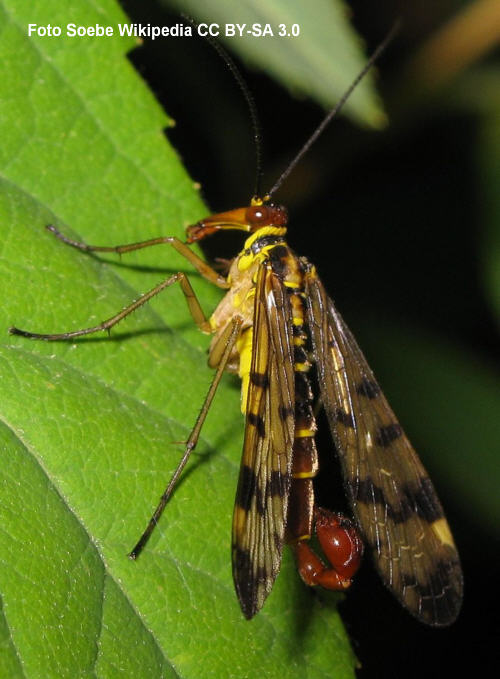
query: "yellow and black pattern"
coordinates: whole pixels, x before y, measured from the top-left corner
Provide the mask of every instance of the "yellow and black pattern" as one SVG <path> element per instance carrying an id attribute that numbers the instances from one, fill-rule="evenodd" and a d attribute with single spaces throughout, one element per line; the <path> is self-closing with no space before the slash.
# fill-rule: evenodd
<path id="1" fill-rule="evenodd" d="M 210 216 L 187 228 L 187 244 L 168 236 L 120 246 L 91 246 L 69 239 L 52 226 L 50 230 L 62 241 L 85 252 L 115 252 L 121 254 L 158 244 L 169 244 L 197 269 L 202 276 L 227 292 L 213 313 L 207 320 L 184 272 L 176 273 L 99 325 L 57 334 L 42 334 L 11 327 L 11 334 L 43 340 L 68 340 L 111 328 L 164 289 L 179 282 L 194 320 L 202 331 L 214 333 L 208 363 L 215 368 L 215 374 L 180 461 L 140 539 L 128 556 L 136 560 L 148 541 L 197 442 L 223 371 L 239 372 L 242 382 L 242 410 L 246 418 L 243 453 L 233 520 L 233 576 L 243 613 L 249 619 L 261 608 L 279 572 L 284 541 L 294 544 L 296 554 L 306 555 L 298 569 L 305 582 L 335 589 L 337 580 L 303 577 L 309 568 L 336 574 L 344 588 L 343 573 L 349 582 L 355 569 L 340 560 L 341 573 L 334 568 L 336 557 L 361 559 L 360 538 L 340 523 L 348 548 L 328 554 L 331 569 L 305 546 L 312 534 L 315 514 L 326 511 L 314 506 L 313 480 L 318 470 L 310 370 L 314 363 L 322 404 L 328 417 L 347 492 L 360 535 L 373 553 L 375 564 L 385 584 L 415 617 L 433 626 L 453 623 L 461 607 L 463 583 L 458 555 L 440 503 L 429 478 L 380 389 L 360 349 L 307 260 L 296 257 L 285 242 L 287 213 L 284 207 L 271 204 L 268 197 L 254 197 L 249 206 Z M 227 279 L 211 268 L 187 246 L 221 229 L 241 230 L 251 234 L 230 267 Z"/>
<path id="2" fill-rule="evenodd" d="M 294 383 L 291 304 L 281 276 L 276 275 L 270 261 L 266 260 L 258 267 L 255 294 L 253 327 L 245 331 L 253 334 L 248 392 L 246 396 L 246 424 L 243 452 L 233 520 L 233 574 L 237 593 L 245 616 L 250 619 L 262 606 L 279 571 L 286 524 L 294 429 Z"/>
<path id="3" fill-rule="evenodd" d="M 421 621 L 434 626 L 450 624 L 457 616 L 461 605 L 463 584 L 458 554 L 441 506 L 431 481 L 392 411 L 354 338 L 328 297 L 312 266 L 306 264 L 305 284 L 308 324 L 311 334 L 322 399 L 342 467 L 347 490 L 355 518 L 367 547 L 371 548 L 376 566 L 384 582 L 407 609 Z"/>
<path id="4" fill-rule="evenodd" d="M 233 577 L 243 614 L 250 619 L 262 606 L 279 572 L 284 541 L 294 545 L 300 574 L 305 583 L 340 590 L 348 586 L 362 556 L 361 538 L 346 518 L 315 506 L 313 480 L 319 469 L 315 440 L 316 426 L 309 369 L 314 364 L 322 404 L 327 415 L 357 527 L 385 584 L 414 616 L 430 626 L 448 625 L 456 619 L 462 602 L 463 580 L 457 551 L 433 485 L 393 413 L 354 338 L 327 295 L 312 265 L 292 253 L 285 241 L 288 217 L 285 207 L 271 203 L 271 197 L 340 108 L 391 38 L 391 31 L 345 93 L 275 183 L 267 195 L 253 197 L 248 205 L 207 217 L 187 227 L 185 243 L 170 236 L 117 246 L 91 246 L 67 237 L 51 224 L 47 228 L 61 241 L 84 252 L 125 253 L 167 243 L 209 281 L 227 292 L 208 320 L 185 273 L 176 272 L 111 317 L 95 326 L 61 333 L 42 334 L 11 327 L 10 334 L 49 341 L 67 340 L 108 330 L 165 289 L 179 282 L 192 317 L 201 331 L 214 334 L 209 353 L 209 364 L 216 372 L 177 467 L 141 537 L 129 556 L 135 560 L 147 543 L 198 440 L 204 422 L 224 371 L 238 372 L 242 381 L 242 410 L 246 418 L 243 452 L 233 519 Z M 238 230 L 250 234 L 240 254 L 232 261 L 227 278 L 211 267 L 188 246 L 220 230 Z M 315 522 L 318 539 L 330 563 L 327 567 L 307 545 Z M 322 540 L 319 529 L 327 531 L 332 543 Z"/>
<path id="5" fill-rule="evenodd" d="M 248 297 L 253 297 L 253 313 L 239 343 L 240 361 L 244 367 L 242 403 L 246 417 L 244 448 L 233 523 L 233 572 L 237 593 L 245 616 L 250 618 L 262 607 L 280 568 L 283 543 L 311 534 L 313 492 L 312 479 L 318 471 L 314 438 L 316 426 L 311 406 L 312 396 L 309 378 L 310 356 L 306 348 L 310 340 L 323 405 L 327 414 L 355 519 L 384 582 L 411 613 L 429 625 L 445 625 L 456 619 L 462 600 L 462 577 L 456 548 L 434 488 L 416 454 L 395 417 L 353 337 L 324 290 L 313 267 L 303 258 L 297 258 L 283 241 L 283 231 L 274 240 L 265 228 L 251 236 L 236 262 L 254 278 Z M 308 493 L 296 491 L 301 483 L 310 484 L 311 507 L 306 506 Z M 300 456 L 305 444 L 307 464 L 302 474 Z M 295 506 L 296 496 L 306 498 Z"/>

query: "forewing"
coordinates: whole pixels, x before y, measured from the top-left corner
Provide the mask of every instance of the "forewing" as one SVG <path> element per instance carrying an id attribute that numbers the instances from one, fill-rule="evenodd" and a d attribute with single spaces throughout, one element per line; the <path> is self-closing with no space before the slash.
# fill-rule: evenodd
<path id="1" fill-rule="evenodd" d="M 264 262 L 259 269 L 256 282 L 251 369 L 248 391 L 244 445 L 233 520 L 233 576 L 238 597 L 245 616 L 250 619 L 262 606 L 272 587 L 280 567 L 287 511 L 294 430 L 294 382 L 291 315 L 289 300 L 281 280 L 275 275 L 269 262 Z"/>
<path id="2" fill-rule="evenodd" d="M 440 503 L 430 479 L 398 422 L 354 338 L 326 293 L 312 268 L 306 277 L 307 314 L 323 403 L 343 470 L 345 483 L 355 516 L 367 545 L 371 547 L 376 566 L 384 582 L 407 609 L 420 620 L 431 625 L 447 625 L 455 620 L 461 607 L 463 581 L 458 555 Z"/>

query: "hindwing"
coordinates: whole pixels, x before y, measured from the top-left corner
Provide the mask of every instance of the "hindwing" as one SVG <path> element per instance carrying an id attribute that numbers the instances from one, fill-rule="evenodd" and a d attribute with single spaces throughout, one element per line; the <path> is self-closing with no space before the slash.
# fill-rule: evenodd
<path id="1" fill-rule="evenodd" d="M 409 611 L 420 620 L 431 625 L 449 625 L 458 615 L 462 598 L 462 575 L 457 551 L 436 492 L 421 462 L 398 422 L 355 340 L 311 267 L 305 277 L 308 321 L 323 403 L 341 463 L 347 492 L 365 543 L 371 548 L 376 567 L 386 585 Z"/>

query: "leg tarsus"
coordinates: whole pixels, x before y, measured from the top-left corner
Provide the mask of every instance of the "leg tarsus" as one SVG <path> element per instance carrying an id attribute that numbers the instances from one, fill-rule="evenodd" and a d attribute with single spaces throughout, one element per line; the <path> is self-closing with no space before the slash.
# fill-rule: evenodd
<path id="1" fill-rule="evenodd" d="M 168 287 L 177 282 L 179 282 L 186 299 L 189 309 L 194 321 L 202 331 L 207 333 L 211 332 L 210 324 L 205 315 L 190 283 L 186 275 L 182 272 L 178 272 L 162 282 L 130 304 L 120 312 L 96 326 L 68 332 L 52 334 L 43 334 L 22 330 L 16 327 L 9 328 L 9 334 L 18 335 L 31 339 L 41 339 L 49 341 L 62 341 L 95 333 L 101 331 L 108 331 L 127 316 L 145 304 L 152 298 Z"/>
<path id="2" fill-rule="evenodd" d="M 201 430 L 223 373 L 231 355 L 234 346 L 240 332 L 243 320 L 239 317 L 234 317 L 231 322 L 231 332 L 227 338 L 225 348 L 200 412 L 186 444 L 185 451 L 158 504 L 145 530 L 137 543 L 128 556 L 133 560 L 137 559 L 146 544 L 164 509 L 171 496 L 179 478 L 192 452 L 197 444 Z"/>
<path id="3" fill-rule="evenodd" d="M 63 234 L 56 226 L 52 224 L 48 224 L 45 228 L 53 234 L 53 235 L 64 243 L 73 247 L 80 250 L 87 252 L 93 251 L 95 248 L 86 244 L 82 242 L 71 239 Z"/>
<path id="4" fill-rule="evenodd" d="M 80 241 L 74 240 L 66 236 L 53 225 L 50 224 L 45 227 L 64 243 L 82 251 L 91 253 L 92 252 L 115 253 L 120 255 L 137 250 L 158 245 L 167 244 L 174 248 L 177 252 L 191 263 L 200 274 L 204 278 L 219 287 L 226 289 L 230 288 L 226 278 L 212 268 L 200 257 L 193 252 L 189 246 L 173 236 L 160 237 L 134 243 L 115 246 L 100 246 L 88 245 Z"/>

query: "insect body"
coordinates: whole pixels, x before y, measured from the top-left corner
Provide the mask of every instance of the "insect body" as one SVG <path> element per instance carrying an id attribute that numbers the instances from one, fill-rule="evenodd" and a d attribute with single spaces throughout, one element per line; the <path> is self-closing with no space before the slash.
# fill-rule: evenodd
<path id="1" fill-rule="evenodd" d="M 188 243 L 196 242 L 219 230 L 243 230 L 250 234 L 225 279 L 176 238 L 162 238 L 114 248 L 89 246 L 66 238 L 53 227 L 48 227 L 62 241 L 85 251 L 125 252 L 166 242 L 186 257 L 204 277 L 228 291 L 209 320 L 205 317 L 185 274 L 174 274 L 119 313 L 98 326 L 60 334 L 37 334 L 11 327 L 10 333 L 47 340 L 67 339 L 109 329 L 164 288 L 179 281 L 194 319 L 202 330 L 214 333 L 208 358 L 216 374 L 181 461 L 145 531 L 129 556 L 136 558 L 145 545 L 164 508 L 196 442 L 223 371 L 238 372 L 242 380 L 242 409 L 246 418 L 243 453 L 233 519 L 233 576 L 238 597 L 245 616 L 250 619 L 262 606 L 279 571 L 284 543 L 292 544 L 303 582 L 332 589 L 346 589 L 359 565 L 365 543 L 384 582 L 406 608 L 421 621 L 434 626 L 451 624 L 459 612 L 462 596 L 462 577 L 457 551 L 433 485 L 383 395 L 359 347 L 325 291 L 313 265 L 294 254 L 285 241 L 287 218 L 285 209 L 268 203 L 266 199 L 254 198 L 250 206 L 211 216 L 188 228 Z M 318 458 L 314 438 L 316 429 L 310 376 L 312 366 L 339 460 L 355 522 L 314 505 L 313 477 L 318 473 Z M 314 531 L 329 563 L 325 565 L 309 545 Z"/>
<path id="2" fill-rule="evenodd" d="M 391 31 L 333 110 L 329 113 L 264 198 L 254 197 L 249 206 L 214 215 L 187 228 L 187 244 L 173 237 L 162 237 L 143 242 L 113 247 L 91 246 L 69 239 L 52 226 L 47 227 L 62 241 L 85 252 L 113 252 L 121 254 L 155 245 L 168 244 L 187 259 L 205 279 L 227 291 L 211 318 L 207 320 L 184 272 L 174 274 L 114 316 L 97 326 L 59 334 L 39 334 L 10 327 L 10 333 L 34 339 L 65 340 L 111 328 L 168 286 L 179 282 L 193 318 L 202 331 L 213 333 L 208 362 L 215 370 L 215 375 L 180 462 L 144 532 L 129 556 L 134 559 L 140 554 L 165 507 L 195 445 L 224 370 L 239 373 L 242 381 L 242 410 L 246 418 L 243 453 L 233 519 L 233 572 L 235 587 L 244 615 L 250 619 L 262 606 L 279 572 L 283 545 L 288 542 L 294 550 L 300 575 L 306 584 L 341 590 L 349 587 L 366 545 L 385 584 L 411 613 L 423 622 L 435 626 L 451 624 L 458 615 L 462 598 L 462 575 L 455 545 L 432 483 L 383 395 L 359 347 L 325 291 L 313 265 L 294 254 L 286 243 L 287 210 L 270 202 L 270 197 L 335 115 L 392 37 Z M 312 377 L 319 388 L 319 399 L 327 416 L 355 521 L 315 505 L 313 483 L 319 468 L 315 440 Z M 221 230 L 240 230 L 250 234 L 226 277 L 216 272 L 191 250 L 189 245 Z M 251 98 L 233 64 L 228 63 L 248 99 L 255 127 L 255 111 Z M 316 555 L 309 542 L 315 533 L 328 564 Z"/>
<path id="3" fill-rule="evenodd" d="M 188 241 L 198 240 L 218 228 L 232 228 L 254 231 L 233 263 L 228 276 L 230 290 L 210 319 L 215 334 L 212 352 L 238 316 L 242 325 L 227 363 L 233 370 L 237 368 L 242 381 L 242 410 L 246 417 L 245 439 L 233 521 L 233 575 L 238 596 L 245 615 L 250 618 L 259 610 L 270 591 L 280 567 L 282 547 L 285 539 L 294 545 L 303 579 L 310 584 L 322 584 L 331 589 L 346 589 L 359 564 L 362 551 L 362 542 L 348 519 L 321 510 L 324 540 L 333 542 L 331 564 L 337 568 L 326 568 L 307 544 L 312 534 L 315 507 L 312 480 L 319 468 L 314 438 L 316 427 L 312 409 L 313 396 L 308 373 L 311 366 L 307 350 L 308 334 L 306 328 L 305 283 L 310 268 L 306 261 L 295 256 L 286 244 L 286 211 L 281 207 L 264 205 L 262 200 L 256 198 L 251 206 L 208 218 L 188 230 Z"/>
<path id="4" fill-rule="evenodd" d="M 314 267 L 304 258 L 295 256 L 286 243 L 286 212 L 255 198 L 251 207 L 215 215 L 188 229 L 188 241 L 199 240 L 217 229 L 240 229 L 253 232 L 232 265 L 228 281 L 232 287 L 211 319 L 217 337 L 226 335 L 229 322 L 239 313 L 242 323 L 232 359 L 242 379 L 242 408 L 246 416 L 245 440 L 233 522 L 233 573 L 242 608 L 249 618 L 260 608 L 278 572 L 284 538 L 294 546 L 301 575 L 307 584 L 319 584 L 335 590 L 347 587 L 362 555 L 361 539 L 347 520 L 315 507 L 312 480 L 318 467 L 314 436 L 316 427 L 311 407 L 312 397 L 308 372 L 313 360 L 320 392 L 342 468 L 346 489 L 360 535 L 371 551 L 382 579 L 407 609 L 424 622 L 433 625 L 450 624 L 459 612 L 462 594 L 462 577 L 456 548 L 432 483 L 383 395 L 358 345 L 322 286 Z M 325 568 L 308 546 L 315 518 L 319 541 L 334 568 Z M 330 538 L 335 545 L 331 550 L 327 544 Z"/>

